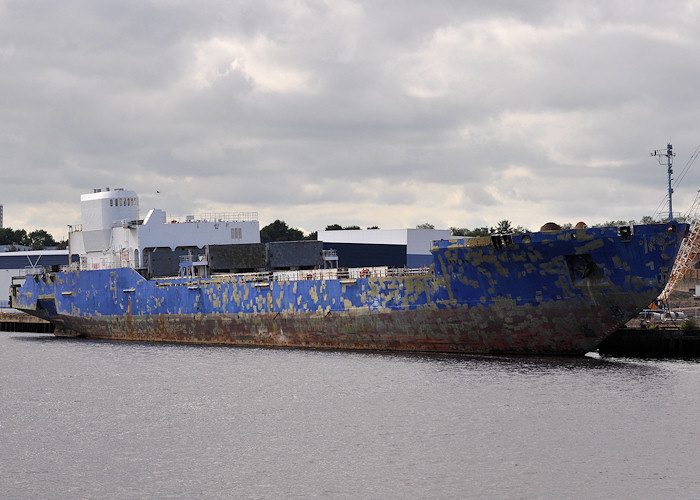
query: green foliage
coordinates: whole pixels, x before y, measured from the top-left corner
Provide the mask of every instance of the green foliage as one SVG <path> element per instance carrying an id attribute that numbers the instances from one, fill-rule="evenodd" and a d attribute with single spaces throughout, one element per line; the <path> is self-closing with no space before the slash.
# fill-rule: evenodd
<path id="1" fill-rule="evenodd" d="M 262 241 L 296 241 L 303 240 L 304 236 L 303 232 L 297 229 L 289 227 L 285 222 L 278 219 L 262 228 L 260 232 L 260 237 Z"/>
<path id="2" fill-rule="evenodd" d="M 633 225 L 637 222 L 633 220 L 628 221 L 622 220 L 613 220 L 609 221 L 605 221 L 604 223 L 600 224 L 596 224 L 592 227 L 622 226 Z"/>
<path id="3" fill-rule="evenodd" d="M 488 236 L 494 233 L 494 232 L 493 228 L 485 227 L 480 227 L 472 230 L 468 230 L 465 236 L 470 236 L 477 237 Z"/>
<path id="4" fill-rule="evenodd" d="M 698 330 L 698 321 L 693 318 L 688 318 L 682 323 L 680 328 L 684 332 L 694 332 L 694 331 Z"/>
<path id="5" fill-rule="evenodd" d="M 432 224 L 425 222 L 427 223 L 423 223 L 416 226 L 416 229 L 435 229 L 435 226 Z"/>
<path id="6" fill-rule="evenodd" d="M 495 234 L 513 234 L 531 232 L 522 226 L 513 227 L 510 221 L 506 220 L 502 220 L 494 227 L 479 227 L 474 229 L 450 227 L 451 235 L 453 236 L 476 237 L 480 237 L 489 236 Z"/>
<path id="7" fill-rule="evenodd" d="M 477 237 L 489 236 L 492 232 L 492 229 L 485 227 L 477 228 L 473 229 L 463 228 L 450 227 L 450 231 L 452 236 Z"/>
<path id="8" fill-rule="evenodd" d="M 513 228 L 509 220 L 500 220 L 494 229 L 495 234 L 510 234 L 513 232 Z"/>
<path id="9" fill-rule="evenodd" d="M 14 230 L 11 228 L 0 228 L 0 245 L 28 245 L 27 234 L 24 229 Z"/>
<path id="10" fill-rule="evenodd" d="M 67 240 L 57 243 L 52 235 L 43 229 L 39 229 L 28 233 L 23 229 L 14 230 L 11 228 L 0 228 L 0 245 L 15 245 L 30 246 L 35 250 L 39 250 L 48 247 L 56 247 L 64 250 L 67 246 Z"/>
<path id="11" fill-rule="evenodd" d="M 41 229 L 30 232 L 27 236 L 28 245 L 29 245 L 36 250 L 41 249 L 57 245 L 52 235 L 46 231 Z"/>
<path id="12" fill-rule="evenodd" d="M 594 224 L 590 227 L 622 226 L 628 225 L 633 226 L 639 223 L 635 220 L 612 220 L 601 223 Z M 640 224 L 656 224 L 665 222 L 665 220 L 660 218 L 655 218 L 651 216 L 646 215 L 641 218 Z M 684 217 L 680 217 L 678 221 L 683 222 Z"/>
<path id="13" fill-rule="evenodd" d="M 483 227 L 472 229 L 464 228 L 450 227 L 451 235 L 456 236 L 474 237 L 487 236 L 494 234 L 514 234 L 531 232 L 530 230 L 520 225 L 513 227 L 510 221 L 501 219 L 495 227 Z M 633 220 L 626 221 L 624 220 L 612 220 L 607 222 L 591 225 L 590 227 L 620 226 L 633 225 L 638 223 Z M 641 220 L 641 224 L 651 224 L 663 222 L 650 216 L 644 216 Z M 560 224 L 561 229 L 568 230 L 575 228 L 573 223 Z"/>
<path id="14" fill-rule="evenodd" d="M 361 230 L 360 226 L 354 225 L 350 226 L 346 226 L 344 227 L 338 224 L 334 224 L 326 226 L 325 230 L 329 231 L 336 230 Z"/>
<path id="15" fill-rule="evenodd" d="M 663 222 L 660 220 L 656 219 L 651 216 L 643 216 L 641 220 L 641 224 L 653 224 Z"/>

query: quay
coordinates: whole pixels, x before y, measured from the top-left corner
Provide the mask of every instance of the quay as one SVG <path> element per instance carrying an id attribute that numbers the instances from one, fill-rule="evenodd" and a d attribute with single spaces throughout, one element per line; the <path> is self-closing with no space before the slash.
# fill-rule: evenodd
<path id="1" fill-rule="evenodd" d="M 684 280 L 669 297 L 668 304 L 671 311 L 682 314 L 681 318 L 676 318 L 669 321 L 652 322 L 650 327 L 644 328 L 640 318 L 631 320 L 622 328 L 615 332 L 599 344 L 598 349 L 599 354 L 618 356 L 648 358 L 700 358 L 700 304 L 695 293 L 695 288 L 700 282 L 700 270 L 692 269 L 687 272 Z"/>
<path id="2" fill-rule="evenodd" d="M 695 358 L 700 357 L 700 330 L 684 330 L 680 328 L 668 327 L 644 328 L 626 327 L 618 330 L 599 344 L 598 349 L 599 354 L 628 357 L 651 358 Z"/>
<path id="3" fill-rule="evenodd" d="M 0 315 L 0 331 L 5 332 L 22 332 L 45 333 L 50 334 L 55 332 L 55 325 L 49 322 L 24 313 L 16 312 L 2 312 Z"/>

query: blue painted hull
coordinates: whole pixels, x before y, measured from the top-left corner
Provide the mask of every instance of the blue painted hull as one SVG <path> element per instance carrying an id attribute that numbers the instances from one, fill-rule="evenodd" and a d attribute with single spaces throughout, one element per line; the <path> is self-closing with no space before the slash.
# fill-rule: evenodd
<path id="1" fill-rule="evenodd" d="M 197 280 L 171 279 L 146 279 L 130 268 L 63 272 L 27 278 L 22 286 L 11 290 L 12 306 L 91 338 L 149 341 L 382 350 L 479 353 L 578 354 L 589 351 L 655 299 L 667 281 L 687 225 L 636 225 L 629 234 L 612 227 L 537 233 L 461 241 L 440 241 L 433 250 L 434 262 L 428 275 L 252 282 L 235 276 Z"/>

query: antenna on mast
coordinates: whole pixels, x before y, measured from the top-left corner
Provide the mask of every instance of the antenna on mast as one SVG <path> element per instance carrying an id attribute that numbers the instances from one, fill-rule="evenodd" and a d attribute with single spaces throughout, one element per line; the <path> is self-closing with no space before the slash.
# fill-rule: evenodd
<path id="1" fill-rule="evenodd" d="M 662 158 L 666 159 L 665 163 L 667 167 L 668 183 L 668 204 L 669 210 L 668 221 L 672 221 L 674 220 L 672 208 L 672 195 L 674 191 L 672 187 L 672 176 L 673 172 L 672 167 L 672 160 L 674 156 L 672 144 L 668 142 L 666 150 L 656 150 L 649 155 L 658 157 L 659 164 L 664 165 Z"/>

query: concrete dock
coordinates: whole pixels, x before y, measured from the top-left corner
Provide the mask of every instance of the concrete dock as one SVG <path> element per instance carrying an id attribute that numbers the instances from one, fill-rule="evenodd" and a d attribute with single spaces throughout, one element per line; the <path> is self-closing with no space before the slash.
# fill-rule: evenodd
<path id="1" fill-rule="evenodd" d="M 9 332 L 24 332 L 45 333 L 49 334 L 54 333 L 55 325 L 49 322 L 21 312 L 2 312 L 0 315 L 0 331 Z"/>

